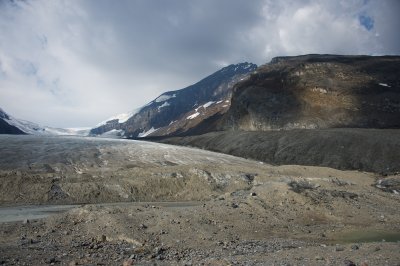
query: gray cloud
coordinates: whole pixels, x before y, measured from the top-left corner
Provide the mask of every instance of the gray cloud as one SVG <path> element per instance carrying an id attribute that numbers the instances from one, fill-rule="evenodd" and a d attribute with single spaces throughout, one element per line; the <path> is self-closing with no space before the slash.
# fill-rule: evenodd
<path id="1" fill-rule="evenodd" d="M 400 2 L 396 0 L 348 0 L 344 1 L 314 0 L 289 0 L 283 1 L 261 0 L 193 0 L 189 1 L 179 0 L 79 0 L 31 1 L 0 1 L 0 106 L 15 116 L 48 125 L 69 127 L 74 126 L 91 126 L 116 113 L 129 111 L 146 103 L 164 91 L 178 89 L 191 84 L 227 64 L 249 61 L 259 64 L 265 63 L 275 56 L 311 53 L 368 54 L 400 54 L 400 38 L 398 37 Z"/>

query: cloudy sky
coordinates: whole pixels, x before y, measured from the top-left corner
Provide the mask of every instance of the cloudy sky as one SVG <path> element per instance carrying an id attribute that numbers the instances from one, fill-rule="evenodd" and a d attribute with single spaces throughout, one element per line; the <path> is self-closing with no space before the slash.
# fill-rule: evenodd
<path id="1" fill-rule="evenodd" d="M 259 64 L 267 63 L 273 56 L 313 53 L 362 54 L 378 55 L 387 54 L 400 54 L 400 0 L 200 0 L 28 0 L 22 1 L 0 0 L 0 107 L 13 116 L 46 125 L 61 127 L 73 127 L 92 126 L 113 115 L 132 110 L 145 104 L 165 91 L 183 88 L 229 64 L 247 61 Z"/>

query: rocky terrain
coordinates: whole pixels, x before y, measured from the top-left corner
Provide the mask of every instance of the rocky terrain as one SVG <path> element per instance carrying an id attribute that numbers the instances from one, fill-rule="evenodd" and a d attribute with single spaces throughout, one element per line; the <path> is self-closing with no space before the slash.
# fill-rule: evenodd
<path id="1" fill-rule="evenodd" d="M 331 168 L 293 165 L 273 166 L 260 162 L 202 150 L 155 143 L 93 138 L 18 136 L 2 135 L 0 139 L 3 154 L 0 158 L 0 194 L 2 206 L 45 203 L 55 204 L 80 203 L 69 211 L 53 215 L 45 219 L 0 223 L 0 265 L 217 265 L 400 265 L 399 191 L 400 176 L 396 174 L 387 176 L 365 172 L 335 170 Z"/>
<path id="2" fill-rule="evenodd" d="M 107 137 L 152 137 L 148 140 L 201 148 L 182 147 L 152 142 L 98 138 L 0 135 L 0 215 L 0 265 L 348 265 L 400 265 L 400 152 L 399 57 L 338 56 L 330 55 L 308 55 L 276 58 L 255 71 L 255 64 L 232 65 L 185 89 L 165 93 L 144 107 L 132 113 L 117 116 L 92 130 L 92 134 Z M 29 216 L 38 209 L 42 210 L 43 216 Z"/>
<path id="3" fill-rule="evenodd" d="M 161 95 L 151 102 L 141 108 L 127 114 L 118 115 L 101 123 L 90 131 L 92 135 L 97 136 L 112 131 L 119 137 L 127 137 L 131 138 L 151 136 L 177 135 L 186 133 L 203 121 L 215 116 L 219 116 L 228 110 L 230 103 L 230 98 L 233 85 L 239 81 L 247 78 L 249 74 L 258 67 L 254 64 L 246 62 L 225 67 L 195 84 L 179 90 L 166 92 Z M 196 133 L 203 133 L 207 130 L 200 127 L 193 132 Z"/>
<path id="4" fill-rule="evenodd" d="M 282 129 L 293 129 L 340 128 L 346 127 L 361 128 L 400 128 L 400 122 L 400 56 L 350 56 L 328 55 L 305 55 L 292 57 L 281 57 L 275 58 L 269 63 L 259 67 L 249 78 L 235 85 L 233 91 L 230 110 L 220 119 L 218 128 L 226 130 L 237 129 L 251 131 L 260 131 Z"/>
<path id="5" fill-rule="evenodd" d="M 197 136 L 192 136 L 152 139 L 160 142 L 178 145 L 189 146 L 257 160 L 276 165 L 284 165 L 291 164 L 332 167 L 336 169 L 365 171 L 383 174 L 392 174 L 400 172 L 400 129 L 363 129 L 339 128 L 337 129 L 292 130 L 274 131 L 227 131 L 213 132 Z"/>
<path id="6" fill-rule="evenodd" d="M 60 203 L 64 204 L 95 203 L 130 201 L 188 201 L 209 199 L 218 195 L 222 192 L 231 192 L 249 187 L 245 171 L 248 167 L 249 162 L 244 159 L 200 150 L 155 143 L 126 140 L 115 140 L 96 138 L 22 136 L 2 135 L 0 139 L 3 154 L 0 158 L 0 192 L 0 204 L 27 204 Z M 208 172 L 214 169 L 215 174 L 211 176 Z M 231 171 L 230 168 L 243 170 Z"/>
<path id="7" fill-rule="evenodd" d="M 258 160 L 276 165 L 291 164 L 326 166 L 338 169 L 368 171 L 386 174 L 400 172 L 399 156 L 400 98 L 400 56 L 377 56 L 304 55 L 300 56 L 274 58 L 270 63 L 261 66 L 246 79 L 239 82 L 233 86 L 230 108 L 223 114 L 210 121 L 203 121 L 198 127 L 207 129 L 203 135 L 162 138 L 150 138 L 150 140 L 179 145 L 191 146 Z M 195 126 L 191 132 L 197 132 Z"/>

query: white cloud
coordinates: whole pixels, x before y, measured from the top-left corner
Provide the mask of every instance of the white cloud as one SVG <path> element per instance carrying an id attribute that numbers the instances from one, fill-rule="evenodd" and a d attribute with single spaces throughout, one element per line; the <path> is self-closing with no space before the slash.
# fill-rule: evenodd
<path id="1" fill-rule="evenodd" d="M 178 89 L 197 81 L 226 64 L 249 61 L 259 64 L 265 63 L 275 56 L 311 53 L 369 54 L 400 54 L 400 44 L 398 35 L 400 0 L 343 0 L 339 1 L 321 0 L 287 0 L 283 1 L 261 0 L 197 0 L 189 1 L 173 0 L 163 1 L 159 0 L 139 1 L 76 0 L 32 1 L 0 2 L 0 107 L 17 117 L 48 125 L 69 127 L 94 125 L 112 115 L 132 110 L 146 103 L 165 91 Z M 373 27 L 369 31 L 358 21 L 361 14 L 373 20 Z"/>
<path id="2" fill-rule="evenodd" d="M 251 41 L 258 42 L 263 46 L 263 56 L 268 59 L 275 56 L 284 55 L 295 55 L 309 53 L 363 54 L 399 54 L 400 47 L 395 48 L 392 44 L 400 42 L 397 36 L 390 40 L 386 40 L 380 37 L 381 28 L 394 34 L 396 27 L 399 23 L 399 19 L 392 13 L 399 5 L 392 1 L 336 1 L 321 0 L 317 1 L 266 1 L 262 10 L 263 20 L 249 31 L 248 37 Z M 362 13 L 375 18 L 374 27 L 369 31 L 360 23 L 359 18 Z"/>

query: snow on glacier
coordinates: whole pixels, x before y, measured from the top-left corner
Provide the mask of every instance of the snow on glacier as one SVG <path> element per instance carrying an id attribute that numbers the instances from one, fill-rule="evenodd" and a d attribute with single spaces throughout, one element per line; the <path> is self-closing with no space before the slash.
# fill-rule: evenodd
<path id="1" fill-rule="evenodd" d="M 8 124 L 16 127 L 27 134 L 34 135 L 76 135 L 85 136 L 89 134 L 89 129 L 87 128 L 81 128 L 77 129 L 71 128 L 56 128 L 44 126 L 28 121 L 19 119 L 17 119 L 7 114 L 7 115 L 9 119 L 5 119 L 5 120 Z"/>
<path id="2" fill-rule="evenodd" d="M 123 130 L 112 129 L 112 130 L 102 133 L 104 134 L 99 135 L 99 137 L 106 138 L 121 138 L 123 136 L 124 132 Z"/>
<path id="3" fill-rule="evenodd" d="M 151 127 L 148 131 L 144 131 L 138 134 L 139 139 L 140 138 L 145 137 L 149 135 L 158 130 L 158 128 L 156 129 L 155 130 L 153 126 L 152 129 Z"/>

